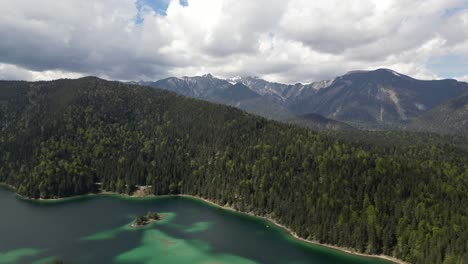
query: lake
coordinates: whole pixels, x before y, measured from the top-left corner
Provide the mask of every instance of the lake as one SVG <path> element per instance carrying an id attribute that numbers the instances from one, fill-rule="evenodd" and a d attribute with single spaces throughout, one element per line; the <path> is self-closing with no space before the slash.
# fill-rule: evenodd
<path id="1" fill-rule="evenodd" d="M 90 196 L 73 198 L 62 201 L 48 201 L 44 202 L 28 201 L 17 198 L 13 192 L 0 188 L 0 263 L 49 263 L 56 257 L 67 263 L 208 263 L 352 263 L 390 263 L 384 260 L 351 255 L 328 248 L 295 240 L 284 231 L 261 219 L 215 207 L 198 200 L 182 197 L 169 197 L 138 199 L 131 199 L 114 196 Z M 129 224 L 139 215 L 143 215 L 150 211 L 155 211 L 165 214 L 165 219 L 140 229 L 129 228 Z"/>

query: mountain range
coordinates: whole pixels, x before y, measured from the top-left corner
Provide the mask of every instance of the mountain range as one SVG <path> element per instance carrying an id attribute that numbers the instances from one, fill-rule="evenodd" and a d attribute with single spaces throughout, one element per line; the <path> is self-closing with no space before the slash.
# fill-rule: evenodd
<path id="1" fill-rule="evenodd" d="M 160 88 L 172 91 L 182 95 L 237 107 L 243 110 L 272 119 L 281 121 L 302 120 L 298 124 L 318 129 L 329 129 L 338 130 L 352 126 L 356 128 L 374 130 L 397 129 L 413 129 L 417 125 L 419 131 L 431 131 L 431 127 L 422 121 L 418 122 L 418 117 L 426 120 L 431 119 L 430 115 L 441 115 L 441 111 L 430 111 L 467 92 L 468 84 L 451 79 L 441 80 L 419 80 L 388 69 L 378 69 L 371 71 L 353 71 L 333 79 L 305 84 L 298 83 L 289 85 L 267 81 L 257 77 L 237 77 L 226 79 L 217 78 L 210 74 L 201 76 L 177 78 L 173 77 L 151 82 L 137 82 L 141 85 Z M 460 126 L 452 123 L 452 119 L 447 119 L 443 127 Z M 461 110 L 459 118 L 464 121 L 468 117 L 466 113 Z M 454 132 L 450 128 L 440 132 Z"/>

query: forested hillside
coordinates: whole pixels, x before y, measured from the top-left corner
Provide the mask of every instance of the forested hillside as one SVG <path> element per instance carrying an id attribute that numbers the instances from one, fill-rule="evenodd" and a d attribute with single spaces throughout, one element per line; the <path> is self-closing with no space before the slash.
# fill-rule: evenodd
<path id="1" fill-rule="evenodd" d="M 359 140 L 348 141 L 342 137 L 320 134 L 308 129 L 266 120 L 233 108 L 182 97 L 170 92 L 89 77 L 76 80 L 61 80 L 49 82 L 0 82 L 0 181 L 15 186 L 20 194 L 36 198 L 63 197 L 95 191 L 95 182 L 102 182 L 103 189 L 120 192 L 130 192 L 133 185 L 151 185 L 155 194 L 185 193 L 211 199 L 222 205 L 228 204 L 240 210 L 268 216 L 289 227 L 302 237 L 345 247 L 351 247 L 360 252 L 391 255 L 413 263 L 466 263 L 468 256 L 468 156 L 465 150 L 442 139 L 421 136 L 423 144 L 411 141 L 392 144 L 392 135 L 387 131 L 386 144 L 363 143 Z"/>
<path id="2" fill-rule="evenodd" d="M 415 131 L 429 131 L 444 134 L 463 134 L 468 135 L 468 91 L 462 95 L 453 99 L 451 99 L 419 117 L 408 124 L 407 129 Z"/>
<path id="3" fill-rule="evenodd" d="M 351 126 L 345 123 L 326 118 L 320 115 L 316 114 L 308 114 L 306 115 L 298 116 L 294 118 L 288 120 L 284 120 L 283 122 L 305 127 L 320 131 L 345 131 L 356 130 Z"/>

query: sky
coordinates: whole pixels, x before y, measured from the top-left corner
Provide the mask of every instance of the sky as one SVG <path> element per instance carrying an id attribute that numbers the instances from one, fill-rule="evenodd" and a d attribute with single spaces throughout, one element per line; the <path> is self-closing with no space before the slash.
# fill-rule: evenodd
<path id="1" fill-rule="evenodd" d="M 330 79 L 353 70 L 368 70 L 386 68 L 421 79 L 454 78 L 468 82 L 468 0 L 250 0 L 9 0 L 0 0 L 0 79 L 47 80 L 62 78 L 74 78 L 91 75 L 114 80 L 155 80 L 172 76 L 192 76 L 210 73 L 223 78 L 238 76 L 258 76 L 268 80 L 286 83 L 307 82 Z"/>

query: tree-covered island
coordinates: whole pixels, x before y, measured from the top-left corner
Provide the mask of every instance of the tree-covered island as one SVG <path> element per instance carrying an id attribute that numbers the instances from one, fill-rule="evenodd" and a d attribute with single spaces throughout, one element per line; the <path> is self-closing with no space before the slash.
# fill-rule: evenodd
<path id="1" fill-rule="evenodd" d="M 147 226 L 149 224 L 153 222 L 158 221 L 163 219 L 163 215 L 160 214 L 156 212 L 154 212 L 148 211 L 146 215 L 140 216 L 138 216 L 135 220 L 130 226 L 136 228 Z"/>

